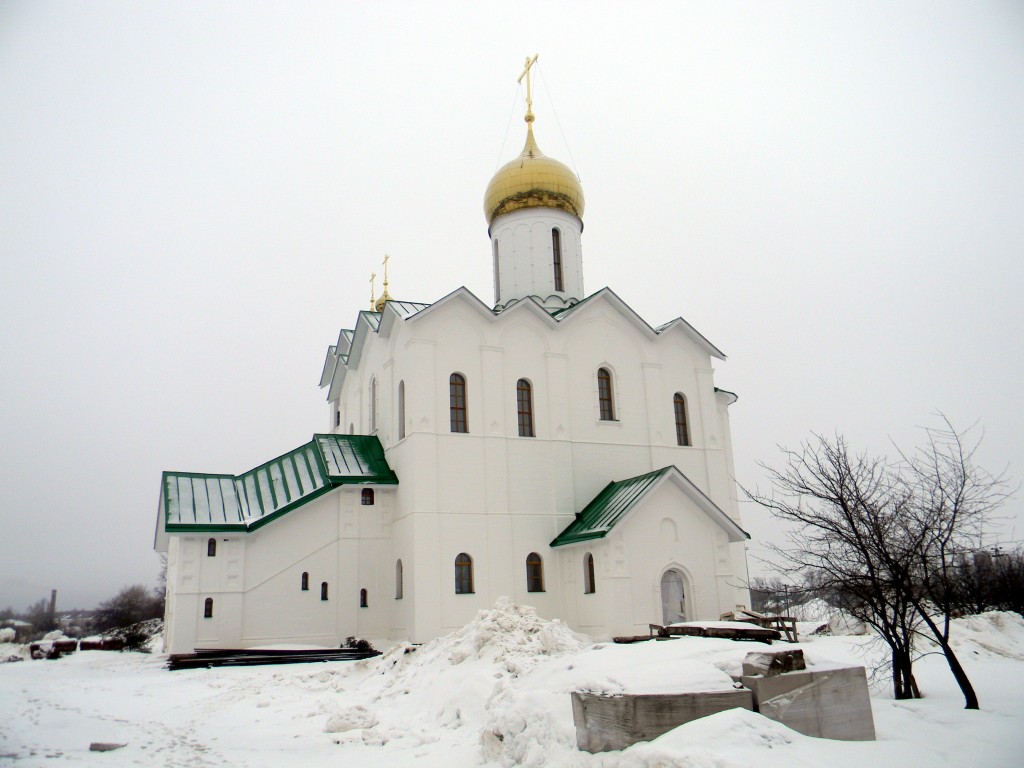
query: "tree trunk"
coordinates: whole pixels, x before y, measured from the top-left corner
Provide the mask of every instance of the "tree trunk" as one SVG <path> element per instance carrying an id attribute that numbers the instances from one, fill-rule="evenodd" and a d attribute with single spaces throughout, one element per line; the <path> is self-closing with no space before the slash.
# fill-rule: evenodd
<path id="1" fill-rule="evenodd" d="M 952 648 L 947 642 L 941 640 L 940 644 L 950 669 L 964 696 L 965 700 L 965 709 L 969 709 L 978 710 L 980 707 L 977 695 L 965 671 L 961 665 Z"/>
<path id="2" fill-rule="evenodd" d="M 977 695 L 966 673 L 949 643 L 948 636 L 941 631 L 929 615 L 920 607 L 915 606 L 940 646 L 947 661 L 949 667 L 965 699 L 965 709 L 980 709 Z"/>
<path id="3" fill-rule="evenodd" d="M 921 698 L 912 670 L 912 659 L 906 651 L 892 649 L 891 658 L 894 699 L 899 700 Z"/>

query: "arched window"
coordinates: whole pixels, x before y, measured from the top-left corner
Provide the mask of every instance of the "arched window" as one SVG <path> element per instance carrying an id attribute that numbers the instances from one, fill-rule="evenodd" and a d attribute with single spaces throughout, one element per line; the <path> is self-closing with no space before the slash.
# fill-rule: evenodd
<path id="1" fill-rule="evenodd" d="M 206 598 L 204 605 L 204 618 L 213 618 L 213 598 Z"/>
<path id="2" fill-rule="evenodd" d="M 473 567 L 472 558 L 466 553 L 459 553 L 455 559 L 455 594 L 469 594 L 474 592 L 473 585 Z"/>
<path id="3" fill-rule="evenodd" d="M 562 255 L 561 253 L 560 232 L 558 228 L 552 228 L 552 235 L 553 265 L 554 275 L 554 284 L 555 290 L 560 292 L 564 290 L 563 285 Z"/>
<path id="4" fill-rule="evenodd" d="M 610 371 L 603 367 L 598 369 L 597 375 L 598 383 L 599 407 L 599 418 L 603 421 L 615 421 L 615 415 L 613 397 L 612 377 Z"/>
<path id="5" fill-rule="evenodd" d="M 360 608 L 368 608 L 368 594 L 367 589 L 363 588 L 360 591 Z"/>
<path id="6" fill-rule="evenodd" d="M 369 488 L 364 488 L 361 492 L 361 505 L 375 505 L 375 494 L 373 489 Z"/>
<path id="7" fill-rule="evenodd" d="M 405 389 L 404 380 L 399 382 L 398 391 L 398 437 L 400 440 L 406 438 L 405 399 Z"/>
<path id="8" fill-rule="evenodd" d="M 454 433 L 468 433 L 467 421 L 466 384 L 465 376 L 454 372 L 450 377 L 450 431 Z"/>
<path id="9" fill-rule="evenodd" d="M 596 585 L 594 559 L 592 553 L 586 553 L 584 560 L 584 593 L 591 594 L 596 592 Z"/>
<path id="10" fill-rule="evenodd" d="M 396 562 L 396 576 L 395 599 L 403 599 L 404 586 L 403 581 L 403 567 L 402 560 L 398 559 Z"/>
<path id="11" fill-rule="evenodd" d="M 535 552 L 531 552 L 526 558 L 527 592 L 544 592 L 543 577 L 543 565 L 542 560 L 539 554 Z"/>
<path id="12" fill-rule="evenodd" d="M 370 383 L 369 427 L 369 432 L 372 433 L 377 430 L 377 385 L 376 378 L 372 377 Z"/>
<path id="13" fill-rule="evenodd" d="M 532 387 L 529 381 L 525 379 L 519 379 L 517 383 L 517 400 L 518 432 L 519 436 L 528 437 L 534 437 L 534 425 L 532 405 Z"/>
<path id="14" fill-rule="evenodd" d="M 321 582 L 321 601 L 328 601 L 328 582 Z"/>
<path id="15" fill-rule="evenodd" d="M 493 239 L 493 271 L 494 277 L 495 305 L 500 301 L 500 274 L 499 251 L 499 243 L 497 239 Z"/>
<path id="16" fill-rule="evenodd" d="M 686 409 L 686 401 L 684 396 L 680 393 L 675 393 L 673 399 L 677 445 L 682 446 L 689 446 L 690 442 Z"/>
<path id="17" fill-rule="evenodd" d="M 301 591 L 309 591 L 309 576 L 308 572 L 303 572 L 301 575 Z"/>
<path id="18" fill-rule="evenodd" d="M 207 545 L 207 557 L 216 557 L 217 542 L 214 538 L 209 538 Z"/>

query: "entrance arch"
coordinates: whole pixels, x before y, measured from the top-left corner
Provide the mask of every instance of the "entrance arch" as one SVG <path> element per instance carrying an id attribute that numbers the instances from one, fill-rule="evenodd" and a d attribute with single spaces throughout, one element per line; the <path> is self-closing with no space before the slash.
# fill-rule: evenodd
<path id="1" fill-rule="evenodd" d="M 663 625 L 686 621 L 686 610 L 683 574 L 678 570 L 673 568 L 666 571 L 661 578 L 661 592 Z"/>

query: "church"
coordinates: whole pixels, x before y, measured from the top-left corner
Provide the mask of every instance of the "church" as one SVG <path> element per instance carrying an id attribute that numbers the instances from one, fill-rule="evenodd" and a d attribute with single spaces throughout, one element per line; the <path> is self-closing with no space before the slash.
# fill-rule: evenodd
<path id="1" fill-rule="evenodd" d="M 712 361 L 724 354 L 681 317 L 653 327 L 608 288 L 585 294 L 582 255 L 584 196 L 578 177 L 563 163 L 542 154 L 534 137 L 529 60 L 526 69 L 526 139 L 520 155 L 499 169 L 485 189 L 484 206 L 494 284 L 493 304 L 460 287 L 429 305 L 393 299 L 385 275 L 384 294 L 329 346 L 320 382 L 329 406 L 329 430 L 241 475 L 174 472 L 162 474 L 155 546 L 167 555 L 165 651 L 184 654 L 200 648 L 243 648 L 285 643 L 336 646 L 349 637 L 427 641 L 461 626 L 504 595 L 596 638 L 646 633 L 648 624 L 712 619 L 749 603 L 743 530 L 740 526 L 728 411 L 737 397 L 714 385 Z"/>

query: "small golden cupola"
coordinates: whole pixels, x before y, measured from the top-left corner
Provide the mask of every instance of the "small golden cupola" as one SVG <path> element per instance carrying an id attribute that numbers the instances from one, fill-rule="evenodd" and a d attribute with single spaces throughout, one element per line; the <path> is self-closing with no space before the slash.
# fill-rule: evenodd
<path id="1" fill-rule="evenodd" d="M 485 191 L 484 210 L 489 227 L 498 216 L 525 208 L 542 207 L 559 209 L 575 216 L 582 221 L 584 206 L 584 197 L 582 187 L 575 173 L 564 164 L 543 154 L 538 148 L 533 131 L 532 95 L 530 89 L 529 70 L 536 61 L 536 56 L 528 60 L 520 82 L 525 76 L 527 83 L 527 111 L 524 119 L 528 126 L 525 145 L 520 156 L 506 164 L 495 173 Z"/>

